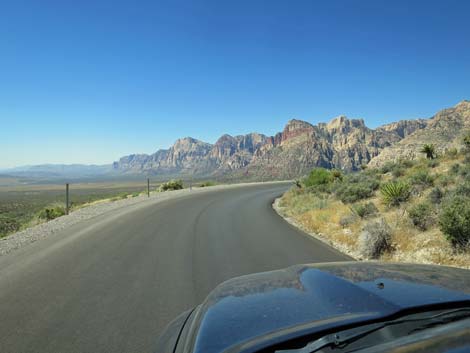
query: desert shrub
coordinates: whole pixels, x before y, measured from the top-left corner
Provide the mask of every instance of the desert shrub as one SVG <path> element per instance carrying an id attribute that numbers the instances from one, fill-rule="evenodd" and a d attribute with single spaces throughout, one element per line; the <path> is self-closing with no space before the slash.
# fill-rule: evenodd
<path id="1" fill-rule="evenodd" d="M 344 203 L 351 203 L 372 197 L 374 194 L 375 190 L 377 190 L 380 184 L 377 178 L 362 173 L 352 174 L 345 178 L 341 184 L 336 191 L 336 196 Z"/>
<path id="2" fill-rule="evenodd" d="M 331 170 L 331 175 L 334 181 L 342 181 L 343 179 L 343 174 L 340 170 L 336 169 L 332 169 L 334 170 Z"/>
<path id="3" fill-rule="evenodd" d="M 444 193 L 441 188 L 437 187 L 434 187 L 430 192 L 428 196 L 429 201 L 433 204 L 440 204 L 444 195 Z"/>
<path id="4" fill-rule="evenodd" d="M 303 184 L 307 187 L 313 187 L 321 185 L 326 185 L 332 182 L 333 181 L 333 177 L 332 172 L 324 168 L 314 168 L 310 173 L 303 181 Z"/>
<path id="5" fill-rule="evenodd" d="M 403 168 L 407 168 L 407 169 L 412 167 L 416 164 L 415 163 L 413 160 L 409 159 L 400 159 L 399 163 Z"/>
<path id="6" fill-rule="evenodd" d="M 354 214 L 348 214 L 350 215 L 345 215 L 341 217 L 339 221 L 339 225 L 343 228 L 344 228 L 352 224 L 356 221 L 356 218 Z"/>
<path id="7" fill-rule="evenodd" d="M 371 202 L 366 202 L 368 203 L 362 203 L 356 204 L 351 206 L 352 211 L 361 218 L 365 218 L 378 212 L 378 210 L 375 205 Z"/>
<path id="8" fill-rule="evenodd" d="M 460 246 L 467 245 L 470 241 L 470 198 L 468 197 L 456 195 L 446 201 L 442 208 L 439 218 L 439 225 L 441 230 L 448 240 L 455 246 Z"/>
<path id="9" fill-rule="evenodd" d="M 454 193 L 459 196 L 461 196 L 470 197 L 470 181 L 466 181 L 463 183 L 458 185 L 455 190 Z"/>
<path id="10" fill-rule="evenodd" d="M 391 236 L 392 232 L 391 229 L 384 219 L 379 219 L 381 220 L 372 221 L 366 224 L 363 229 L 359 236 L 358 243 L 359 250 L 362 256 L 366 258 L 375 259 L 379 258 L 383 253 L 391 248 Z"/>
<path id="11" fill-rule="evenodd" d="M 412 207 L 408 211 L 408 215 L 414 226 L 415 226 L 419 229 L 425 231 L 428 227 L 434 223 L 433 211 L 432 207 L 429 203 L 423 202 L 425 203 L 420 203 Z"/>
<path id="12" fill-rule="evenodd" d="M 426 170 L 422 170 L 422 169 L 413 173 L 408 179 L 410 184 L 416 187 L 421 190 L 426 188 L 429 187 L 433 186 L 435 178 L 434 176 L 430 175 L 428 171 Z"/>
<path id="13" fill-rule="evenodd" d="M 391 172 L 393 177 L 398 178 L 404 175 L 405 175 L 406 169 L 404 167 L 400 166 L 397 166 L 393 168 Z"/>
<path id="14" fill-rule="evenodd" d="M 38 218 L 41 219 L 49 221 L 58 217 L 65 215 L 65 207 L 57 205 L 56 206 L 52 206 L 44 208 L 38 212 Z"/>
<path id="15" fill-rule="evenodd" d="M 183 189 L 183 184 L 182 180 L 171 180 L 165 183 L 162 183 L 159 187 L 158 191 L 162 192 L 165 191 L 178 190 Z"/>
<path id="16" fill-rule="evenodd" d="M 407 201 L 409 198 L 411 193 L 409 184 L 398 181 L 393 182 L 389 182 L 384 184 L 380 187 L 380 192 L 384 203 L 390 206 L 397 206 L 401 203 Z"/>
<path id="17" fill-rule="evenodd" d="M 199 187 L 206 187 L 215 186 L 216 184 L 215 182 L 209 181 L 205 181 L 207 182 L 203 182 L 199 184 Z"/>
<path id="18" fill-rule="evenodd" d="M 396 163 L 392 162 L 386 162 L 381 166 L 380 171 L 383 175 L 384 174 L 391 172 L 396 166 Z"/>
<path id="19" fill-rule="evenodd" d="M 387 162 L 382 166 L 380 170 L 382 174 L 390 173 L 396 178 L 403 176 L 408 168 L 409 168 L 413 165 L 413 161 L 403 159 L 397 162 Z"/>
<path id="20" fill-rule="evenodd" d="M 447 150 L 446 151 L 446 157 L 451 159 L 455 159 L 458 155 L 458 149 L 454 147 L 455 148 L 451 148 Z"/>

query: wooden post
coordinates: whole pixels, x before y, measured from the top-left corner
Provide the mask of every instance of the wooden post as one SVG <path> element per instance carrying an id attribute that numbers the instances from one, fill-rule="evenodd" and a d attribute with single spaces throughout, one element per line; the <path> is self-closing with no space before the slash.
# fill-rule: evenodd
<path id="1" fill-rule="evenodd" d="M 69 183 L 66 183 L 66 203 L 65 212 L 67 216 L 69 213 Z"/>
<path id="2" fill-rule="evenodd" d="M 149 198 L 150 196 L 150 181 L 148 177 L 147 179 L 147 192 Z"/>

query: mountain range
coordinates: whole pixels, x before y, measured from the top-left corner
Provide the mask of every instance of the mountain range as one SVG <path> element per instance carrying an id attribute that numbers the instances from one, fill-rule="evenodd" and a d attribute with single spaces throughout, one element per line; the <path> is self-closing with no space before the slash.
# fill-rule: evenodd
<path id="1" fill-rule="evenodd" d="M 440 154 L 448 148 L 461 146 L 462 136 L 470 131 L 470 101 L 464 100 L 455 106 L 441 111 L 430 118 L 398 121 L 378 127 L 374 129 L 367 127 L 362 119 L 350 119 L 345 116 L 339 116 L 327 122 L 314 125 L 304 121 L 295 119 L 289 121 L 282 131 L 272 136 L 255 133 L 233 136 L 226 134 L 222 136 L 213 144 L 190 137 L 178 139 L 169 149 L 161 149 L 152 154 L 134 154 L 122 157 L 111 165 L 96 166 L 76 165 L 46 165 L 25 167 L 1 172 L 6 174 L 23 175 L 57 176 L 68 177 L 73 175 L 91 177 L 151 175 L 162 178 L 178 177 L 185 178 L 243 179 L 252 180 L 284 179 L 302 176 L 315 167 L 335 168 L 347 171 L 358 170 L 364 163 L 375 166 L 402 158 L 416 158 L 422 145 L 426 143 L 433 143 Z"/>
<path id="2" fill-rule="evenodd" d="M 427 119 L 403 120 L 384 125 L 374 129 L 367 127 L 362 119 L 350 119 L 345 116 L 339 116 L 326 123 L 314 125 L 304 121 L 295 119 L 289 121 L 282 131 L 272 136 L 255 133 L 237 136 L 223 135 L 213 145 L 190 137 L 180 139 L 168 149 L 163 149 L 149 155 L 143 154 L 125 156 L 113 164 L 113 169 L 121 173 L 140 173 L 160 175 L 197 176 L 231 179 L 281 179 L 298 177 L 305 174 L 315 167 L 335 168 L 347 171 L 357 170 L 364 164 L 380 165 L 387 161 L 405 157 L 416 158 L 423 143 L 435 143 L 438 152 L 458 144 L 460 137 L 470 126 L 470 101 L 463 101 L 454 107 L 446 109 Z"/>

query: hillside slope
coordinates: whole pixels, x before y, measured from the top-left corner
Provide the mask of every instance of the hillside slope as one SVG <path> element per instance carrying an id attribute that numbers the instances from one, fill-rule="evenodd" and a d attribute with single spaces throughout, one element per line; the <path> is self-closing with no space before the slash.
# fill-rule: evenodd
<path id="1" fill-rule="evenodd" d="M 402 140 L 381 152 L 378 156 L 372 159 L 369 164 L 374 167 L 382 165 L 389 161 L 397 161 L 400 159 L 416 159 L 423 144 L 428 144 L 432 143 L 436 148 L 437 154 L 442 154 L 446 150 L 452 148 L 456 148 L 461 145 L 461 141 L 464 135 L 470 131 L 470 101 L 462 101 L 454 107 L 442 110 L 430 119 L 422 128 L 416 129 L 411 133 L 404 135 Z"/>

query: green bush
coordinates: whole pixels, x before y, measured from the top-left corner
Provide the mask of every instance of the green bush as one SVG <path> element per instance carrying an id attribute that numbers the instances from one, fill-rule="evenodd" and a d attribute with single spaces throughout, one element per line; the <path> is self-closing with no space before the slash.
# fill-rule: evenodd
<path id="1" fill-rule="evenodd" d="M 457 195 L 448 200 L 443 206 L 439 219 L 439 225 L 441 230 L 449 241 L 455 246 L 467 246 L 470 241 L 470 198 L 468 197 Z"/>
<path id="2" fill-rule="evenodd" d="M 162 183 L 159 187 L 158 191 L 163 192 L 163 191 L 167 191 L 178 190 L 183 189 L 183 184 L 182 180 L 171 180 L 165 183 Z"/>
<path id="3" fill-rule="evenodd" d="M 446 151 L 446 157 L 450 158 L 451 159 L 455 159 L 458 155 L 458 149 L 454 147 L 455 148 L 451 148 Z"/>
<path id="4" fill-rule="evenodd" d="M 414 173 L 408 178 L 410 184 L 415 186 L 419 188 L 420 189 L 425 189 L 425 188 L 433 186 L 435 178 L 434 176 L 430 175 L 428 171 L 426 170 L 419 170 Z"/>
<path id="5" fill-rule="evenodd" d="M 421 230 L 426 230 L 429 226 L 433 224 L 434 220 L 433 215 L 433 211 L 431 205 L 428 203 L 421 203 L 411 207 L 408 211 L 408 215 L 412 222 L 414 226 L 415 226 Z"/>
<path id="6" fill-rule="evenodd" d="M 310 173 L 303 181 L 303 184 L 307 187 L 314 187 L 322 185 L 326 185 L 332 182 L 334 178 L 331 171 L 328 170 L 324 168 L 314 168 Z"/>
<path id="7" fill-rule="evenodd" d="M 354 203 L 354 202 L 372 197 L 374 194 L 375 190 L 377 190 L 380 184 L 378 180 L 374 177 L 363 173 L 356 174 L 352 174 L 347 177 L 343 181 L 339 186 L 336 191 L 336 196 L 344 203 Z"/>
<path id="8" fill-rule="evenodd" d="M 383 200 L 387 205 L 392 206 L 398 206 L 399 204 L 408 200 L 410 196 L 410 186 L 406 183 L 398 181 L 394 182 L 390 182 L 383 184 L 380 188 L 380 192 Z"/>
<path id="9" fill-rule="evenodd" d="M 434 187 L 430 192 L 428 196 L 429 201 L 433 204 L 440 204 L 444 195 L 444 193 L 441 188 L 437 187 Z"/>
<path id="10" fill-rule="evenodd" d="M 375 205 L 371 202 L 366 202 L 368 203 L 363 203 L 352 205 L 351 210 L 357 215 L 361 218 L 365 218 L 378 212 L 378 210 Z"/>
<path id="11" fill-rule="evenodd" d="M 38 218 L 41 219 L 49 221 L 58 217 L 65 215 L 65 207 L 61 206 L 51 206 L 53 207 L 48 207 L 41 210 L 38 214 Z"/>
<path id="12" fill-rule="evenodd" d="M 390 173 L 396 178 L 397 178 L 404 175 L 407 169 L 413 166 L 413 162 L 409 160 L 401 160 L 397 162 L 387 162 L 382 166 L 380 170 L 381 170 L 382 174 Z"/>

